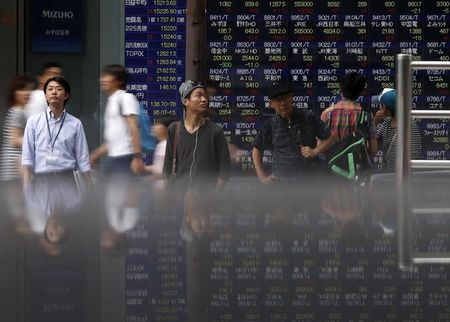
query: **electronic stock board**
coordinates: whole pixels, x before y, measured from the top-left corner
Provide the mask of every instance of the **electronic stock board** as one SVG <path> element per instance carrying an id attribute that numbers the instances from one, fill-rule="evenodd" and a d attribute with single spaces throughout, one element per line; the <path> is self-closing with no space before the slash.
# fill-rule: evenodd
<path id="1" fill-rule="evenodd" d="M 297 108 L 308 108 L 318 113 L 339 99 L 339 79 L 346 71 L 355 70 L 368 78 L 368 87 L 359 100 L 365 106 L 370 106 L 370 96 L 377 94 L 385 87 L 395 87 L 395 56 L 400 53 L 411 53 L 416 60 L 449 60 L 449 1 L 361 1 L 357 0 L 339 1 L 299 1 L 295 0 L 239 1 L 207 1 L 207 43 L 205 47 L 209 73 L 204 77 L 217 81 L 220 89 L 217 95 L 211 99 L 210 107 L 215 110 L 215 120 L 223 127 L 228 140 L 243 150 L 241 157 L 241 168 L 246 172 L 251 169 L 250 152 L 257 131 L 267 116 L 274 114 L 267 104 L 266 87 L 281 81 L 290 83 L 294 90 L 294 103 Z M 126 89 L 134 93 L 147 109 L 152 119 L 167 115 L 182 117 L 182 109 L 177 89 L 185 77 L 186 13 L 186 2 L 171 0 L 127 0 L 125 4 L 125 63 L 132 78 Z M 433 109 L 449 109 L 449 72 L 437 70 L 413 72 L 413 108 Z M 423 137 L 423 149 L 421 157 L 425 159 L 449 159 L 449 123 L 437 120 L 418 121 Z M 272 154 L 268 150 L 263 161 L 270 162 Z"/>

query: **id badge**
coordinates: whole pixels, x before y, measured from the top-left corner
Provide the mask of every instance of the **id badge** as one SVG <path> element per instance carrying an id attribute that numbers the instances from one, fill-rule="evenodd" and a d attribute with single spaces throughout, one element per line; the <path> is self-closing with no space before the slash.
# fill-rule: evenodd
<path id="1" fill-rule="evenodd" d="M 46 157 L 46 165 L 49 166 L 56 166 L 57 164 L 57 156 L 53 154 L 48 154 Z"/>

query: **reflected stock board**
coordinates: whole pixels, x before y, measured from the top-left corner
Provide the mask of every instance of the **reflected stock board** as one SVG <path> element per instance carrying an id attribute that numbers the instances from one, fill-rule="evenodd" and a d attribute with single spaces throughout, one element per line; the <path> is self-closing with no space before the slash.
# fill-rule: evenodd
<path id="1" fill-rule="evenodd" d="M 342 1 L 307 1 L 270 0 L 266 1 L 208 1 L 208 47 L 209 77 L 219 82 L 221 90 L 210 105 L 217 110 L 218 122 L 223 126 L 230 141 L 243 149 L 242 162 L 243 171 L 252 168 L 250 152 L 257 130 L 268 116 L 274 114 L 268 104 L 266 88 L 276 82 L 289 82 L 294 90 L 294 103 L 297 108 L 308 108 L 320 114 L 322 110 L 339 100 L 339 78 L 348 71 L 353 70 L 365 75 L 368 80 L 368 87 L 359 99 L 363 106 L 370 107 L 370 96 L 380 93 L 382 88 L 395 87 L 395 56 L 400 53 L 411 53 L 416 60 L 433 60 L 450 61 L 449 50 L 450 3 L 446 1 L 362 1 L 358 0 Z M 440 110 L 450 108 L 449 73 L 444 71 L 413 71 L 413 108 Z M 449 159 L 449 122 L 423 120 L 418 122 L 423 136 L 422 159 Z M 269 162 L 271 157 L 268 151 L 265 156 L 265 161 Z"/>
<path id="2" fill-rule="evenodd" d="M 144 216 L 134 230 L 127 232 L 128 245 L 125 266 L 125 282 L 126 322 L 175 321 L 186 321 L 186 264 L 185 245 L 179 236 L 179 218 L 172 213 L 153 207 L 156 211 Z"/>
<path id="3" fill-rule="evenodd" d="M 194 202 L 199 206 L 193 213 L 172 202 L 158 205 L 157 198 L 152 198 L 151 207 L 142 214 L 142 218 L 135 228 L 127 232 L 128 246 L 125 262 L 126 322 L 166 321 L 209 322 L 345 322 L 353 321 L 382 322 L 406 321 L 427 322 L 450 321 L 448 305 L 450 293 L 449 266 L 437 264 L 415 266 L 411 271 L 401 271 L 398 267 L 398 228 L 395 207 L 395 193 L 384 185 L 372 189 L 369 197 L 366 191 L 351 189 L 347 186 L 330 184 L 325 187 L 311 183 L 307 188 L 270 189 L 271 198 L 264 197 L 268 190 L 245 178 L 227 187 L 222 194 L 205 194 Z M 449 233 L 450 215 L 445 190 L 449 184 L 436 186 L 425 180 L 417 193 L 424 188 L 433 196 L 415 198 L 417 206 L 427 200 L 445 207 L 440 210 L 429 208 L 423 213 L 414 217 L 413 226 L 414 251 L 437 253 L 448 252 L 450 245 Z"/>

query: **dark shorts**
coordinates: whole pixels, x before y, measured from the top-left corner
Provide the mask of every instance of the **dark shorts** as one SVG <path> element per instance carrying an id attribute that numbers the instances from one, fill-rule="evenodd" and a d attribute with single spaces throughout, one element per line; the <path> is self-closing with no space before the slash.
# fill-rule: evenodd
<path id="1" fill-rule="evenodd" d="M 132 176 L 133 174 L 130 167 L 133 157 L 133 155 L 124 155 L 126 156 L 112 157 L 108 157 L 106 160 L 104 170 L 104 175 L 108 177 L 114 175 L 123 175 Z"/>

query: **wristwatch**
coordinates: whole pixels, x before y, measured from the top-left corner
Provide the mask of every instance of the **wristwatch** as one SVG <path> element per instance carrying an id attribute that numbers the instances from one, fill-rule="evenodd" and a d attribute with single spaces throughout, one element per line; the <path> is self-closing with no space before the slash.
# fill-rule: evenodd
<path id="1" fill-rule="evenodd" d="M 142 159 L 142 154 L 140 153 L 134 153 L 133 156 L 133 158 L 137 158 Z"/>

